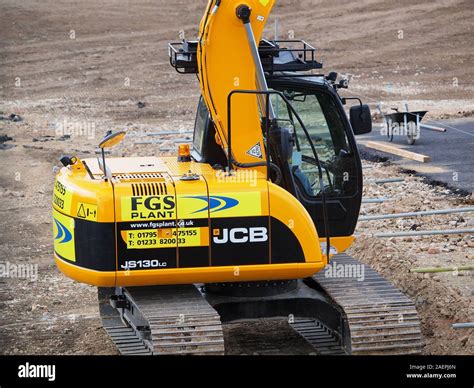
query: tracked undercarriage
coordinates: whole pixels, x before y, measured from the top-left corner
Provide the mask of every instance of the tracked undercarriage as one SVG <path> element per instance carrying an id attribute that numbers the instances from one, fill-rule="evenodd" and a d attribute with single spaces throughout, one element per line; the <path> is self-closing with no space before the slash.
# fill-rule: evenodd
<path id="1" fill-rule="evenodd" d="M 302 280 L 243 283 L 125 288 L 99 288 L 100 313 L 105 329 L 122 355 L 145 355 L 186 354 L 190 355 L 225 354 L 222 325 L 234 321 L 278 317 L 288 320 L 290 326 L 315 348 L 315 353 L 323 355 L 369 355 L 420 354 L 423 346 L 419 320 L 413 303 L 379 274 L 368 266 L 364 266 L 364 279 L 327 277 L 323 270 L 311 278 Z M 339 254 L 332 259 L 343 265 L 363 265 L 352 257 Z"/>

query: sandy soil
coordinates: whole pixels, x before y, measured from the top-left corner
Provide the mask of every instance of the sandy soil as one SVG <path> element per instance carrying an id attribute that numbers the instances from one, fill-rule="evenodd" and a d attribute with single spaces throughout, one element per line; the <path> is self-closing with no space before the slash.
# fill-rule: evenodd
<path id="1" fill-rule="evenodd" d="M 97 143 L 107 129 L 127 129 L 132 136 L 113 152 L 123 156 L 159 154 L 159 147 L 168 147 L 171 141 L 150 145 L 137 144 L 154 138 L 145 134 L 169 129 L 190 130 L 199 92 L 195 77 L 177 75 L 168 64 L 166 43 L 178 39 L 181 28 L 189 38 L 195 35 L 205 1 L 79 1 L 26 0 L 22 2 L 3 0 L 0 5 L 0 115 L 19 114 L 24 120 L 20 122 L 0 121 L 0 135 L 13 137 L 0 152 L 0 262 L 38 264 L 38 280 L 0 278 L 0 354 L 113 354 L 115 350 L 102 331 L 97 315 L 95 288 L 75 283 L 60 274 L 53 265 L 50 206 L 53 177 L 52 168 L 64 152 L 82 156 L 93 155 Z M 374 106 L 382 100 L 384 110 L 407 100 L 413 108 L 429 106 L 431 118 L 469 116 L 474 112 L 474 54 L 465 43 L 472 40 L 474 13 L 470 1 L 340 1 L 336 7 L 331 1 L 281 0 L 276 7 L 271 21 L 278 19 L 281 39 L 289 33 L 316 44 L 327 70 L 335 69 L 351 76 L 351 88 L 343 94 L 358 94 Z M 419 242 L 376 240 L 370 237 L 361 237 L 353 250 L 355 255 L 374 266 L 416 300 L 423 322 L 427 354 L 472 353 L 472 331 L 452 331 L 448 323 L 472 318 L 471 276 L 430 275 L 426 277 L 407 273 L 411 265 L 459 265 L 473 259 L 471 235 L 456 243 L 448 238 L 423 239 Z M 295 348 L 293 334 L 283 323 L 276 326 L 279 336 L 266 327 L 261 337 L 254 339 L 256 324 L 226 327 L 226 338 L 234 344 L 230 352 L 250 354 L 256 352 L 305 353 L 304 347 Z M 397 195 L 399 210 L 414 210 L 419 203 L 415 198 L 430 196 L 433 206 L 442 208 L 458 204 L 459 199 L 424 185 L 416 178 L 410 178 Z M 423 249 L 431 243 L 443 249 L 446 243 L 452 251 L 429 255 Z M 368 177 L 395 173 L 379 166 L 365 171 Z M 457 217 L 433 218 L 429 220 L 438 228 Z M 387 229 L 406 228 L 393 221 L 382 224 Z M 407 204 L 401 196 L 414 192 L 414 200 Z M 390 209 L 365 207 L 367 212 L 384 212 Z M 370 232 L 374 226 L 360 224 L 360 232 Z M 137 108 L 138 101 L 146 103 L 144 108 Z M 383 254 L 373 256 L 374 247 Z M 268 28 L 268 36 L 273 37 L 273 28 Z"/>

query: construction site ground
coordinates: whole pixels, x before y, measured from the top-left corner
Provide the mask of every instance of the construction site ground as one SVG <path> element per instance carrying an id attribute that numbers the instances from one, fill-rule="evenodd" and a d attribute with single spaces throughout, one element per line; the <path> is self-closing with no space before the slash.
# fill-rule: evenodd
<path id="1" fill-rule="evenodd" d="M 76 283 L 59 273 L 53 262 L 51 204 L 54 177 L 53 168 L 64 153 L 93 158 L 98 143 L 107 129 L 125 129 L 129 134 L 124 142 L 113 150 L 114 156 L 158 155 L 176 147 L 176 136 L 154 137 L 146 134 L 172 130 L 184 131 L 178 138 L 185 138 L 192 129 L 199 91 L 196 76 L 179 76 L 169 66 L 166 43 L 180 39 L 180 31 L 190 38 L 195 35 L 206 1 L 91 1 L 71 2 L 67 1 L 3 0 L 0 7 L 0 116 L 18 114 L 22 121 L 0 120 L 0 262 L 14 264 L 38 264 L 38 279 L 0 278 L 0 354 L 117 354 L 100 325 L 95 287 Z M 273 37 L 273 20 L 278 19 L 280 37 L 293 36 L 315 43 L 328 71 L 335 69 L 351 76 L 350 88 L 344 95 L 357 95 L 374 106 L 381 100 L 384 110 L 408 100 L 411 109 L 429 109 L 432 119 L 455 119 L 474 116 L 474 51 L 466 49 L 466 41 L 472 40 L 474 12 L 470 1 L 354 1 L 344 0 L 335 5 L 330 1 L 280 0 L 269 22 L 268 37 Z M 472 329 L 454 330 L 449 326 L 455 322 L 474 321 L 473 272 L 414 274 L 408 270 L 415 267 L 474 265 L 474 234 L 381 239 L 370 235 L 375 232 L 386 231 L 474 228 L 474 212 L 376 221 L 360 221 L 357 228 L 358 239 L 349 253 L 376 269 L 414 300 L 421 318 L 426 354 L 474 354 L 474 333 Z M 404 173 L 394 164 L 366 160 L 364 197 L 390 197 L 390 202 L 363 205 L 362 215 L 474 206 L 468 193 L 455 194 L 448 188 L 430 185 L 424 178 Z M 281 320 L 224 325 L 228 354 L 309 354 L 313 350 Z M 403 182 L 376 184 L 373 179 L 403 177 Z M 454 156 L 472 165 L 472 155 L 460 152 Z M 160 141 L 156 144 L 138 144 L 148 141 Z"/>

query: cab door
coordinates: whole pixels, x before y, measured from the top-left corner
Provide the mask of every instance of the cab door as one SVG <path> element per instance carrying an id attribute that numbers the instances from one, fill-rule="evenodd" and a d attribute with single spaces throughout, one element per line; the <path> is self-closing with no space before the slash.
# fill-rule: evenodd
<path id="1" fill-rule="evenodd" d="M 325 237 L 322 201 L 322 193 L 326 197 L 329 232 L 331 237 L 348 236 L 352 235 L 356 225 L 362 199 L 362 168 L 352 129 L 337 94 L 325 86 L 295 80 L 283 82 L 273 82 L 273 89 L 282 92 L 302 119 L 308 133 L 306 133 L 281 98 L 276 95 L 272 97 L 278 120 L 291 120 L 295 134 L 295 143 L 290 163 L 296 195 L 314 220 L 320 237 Z M 319 181 L 318 159 L 323 173 L 322 188 Z M 317 154 L 313 153 L 313 146 Z"/>

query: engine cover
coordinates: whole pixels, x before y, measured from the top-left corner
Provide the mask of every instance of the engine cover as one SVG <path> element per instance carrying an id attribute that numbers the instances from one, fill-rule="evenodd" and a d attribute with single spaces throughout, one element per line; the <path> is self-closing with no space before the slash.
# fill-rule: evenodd
<path id="1" fill-rule="evenodd" d="M 75 164 L 61 169 L 56 178 L 53 201 L 54 255 L 59 269 L 74 280 L 99 286 L 127 286 L 247 281 L 302 278 L 312 275 L 327 263 L 321 254 L 317 233 L 311 218 L 299 202 L 286 191 L 267 181 L 266 177 L 255 171 L 241 170 L 230 176 L 205 164 L 193 162 L 177 162 L 176 158 L 119 158 L 106 161 L 114 178 L 105 180 L 96 160 L 77 160 Z"/>

